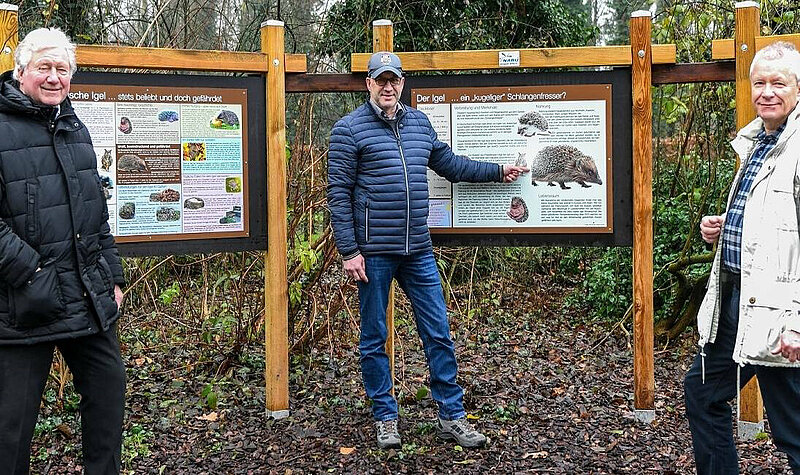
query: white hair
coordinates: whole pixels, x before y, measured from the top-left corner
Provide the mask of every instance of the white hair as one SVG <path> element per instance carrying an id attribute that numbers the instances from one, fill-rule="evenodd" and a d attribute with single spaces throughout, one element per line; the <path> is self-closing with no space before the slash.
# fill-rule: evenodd
<path id="1" fill-rule="evenodd" d="M 780 61 L 783 68 L 788 72 L 794 75 L 796 80 L 800 85 L 800 54 L 793 44 L 785 41 L 777 41 L 759 50 L 755 55 L 750 68 L 751 77 L 757 63 L 767 61 Z"/>
<path id="2" fill-rule="evenodd" d="M 61 48 L 66 52 L 70 66 L 70 76 L 74 75 L 77 69 L 76 57 L 75 56 L 76 47 L 64 33 L 60 29 L 54 28 L 38 28 L 28 33 L 25 37 L 18 45 L 15 52 L 15 66 L 13 72 L 13 78 L 19 80 L 19 74 L 26 69 L 34 54 L 43 50 L 53 48 Z"/>

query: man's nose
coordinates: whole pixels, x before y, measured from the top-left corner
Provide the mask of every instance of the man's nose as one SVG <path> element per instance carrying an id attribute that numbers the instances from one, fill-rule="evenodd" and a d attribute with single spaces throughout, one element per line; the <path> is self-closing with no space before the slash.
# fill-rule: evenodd
<path id="1" fill-rule="evenodd" d="M 766 83 L 764 87 L 763 93 L 764 95 L 768 95 L 770 96 L 774 94 L 774 91 L 772 86 L 770 83 Z"/>

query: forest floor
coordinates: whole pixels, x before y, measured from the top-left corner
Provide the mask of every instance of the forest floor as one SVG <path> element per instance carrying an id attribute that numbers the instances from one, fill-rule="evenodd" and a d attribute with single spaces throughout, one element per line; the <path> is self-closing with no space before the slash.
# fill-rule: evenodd
<path id="1" fill-rule="evenodd" d="M 181 342 L 179 329 L 168 336 L 134 318 L 122 323 L 123 354 L 129 371 L 123 459 L 126 474 L 291 474 L 344 473 L 352 474 L 547 473 L 570 474 L 599 473 L 694 473 L 690 435 L 684 412 L 682 379 L 695 354 L 694 336 L 688 331 L 683 340 L 655 349 L 655 422 L 641 423 L 634 418 L 631 336 L 625 325 L 589 321 L 580 310 L 564 310 L 565 289 L 544 278 L 536 279 L 535 285 L 493 282 L 474 288 L 472 316 L 451 318 L 459 364 L 459 381 L 465 389 L 465 406 L 474 424 L 491 439 L 484 449 L 470 450 L 437 439 L 433 424 L 437 411 L 427 387 L 427 369 L 419 340 L 404 298 L 397 298 L 397 387 L 403 443 L 401 450 L 377 450 L 370 409 L 360 382 L 355 320 L 309 352 L 290 359 L 290 417 L 276 421 L 265 416 L 264 347 L 256 344 L 246 347 L 238 361 L 221 374 L 213 374 L 213 342 L 204 345 Z M 81 469 L 77 398 L 68 384 L 62 397 L 50 381 L 33 445 L 32 474 L 80 473 Z M 787 473 L 786 460 L 765 433 L 758 440 L 738 443 L 742 473 Z M 468 289 L 458 289 L 453 296 L 466 303 Z"/>

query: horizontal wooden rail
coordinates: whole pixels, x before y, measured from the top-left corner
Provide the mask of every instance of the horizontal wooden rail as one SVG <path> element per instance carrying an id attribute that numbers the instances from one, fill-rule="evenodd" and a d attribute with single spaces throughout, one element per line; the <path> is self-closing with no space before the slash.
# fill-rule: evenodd
<path id="1" fill-rule="evenodd" d="M 690 63 L 653 65 L 652 80 L 654 85 L 706 82 L 714 82 L 735 81 L 735 63 L 731 61 L 721 61 L 712 63 Z M 366 92 L 363 72 L 352 74 L 287 74 L 286 81 L 286 93 L 333 93 Z"/>
<path id="2" fill-rule="evenodd" d="M 727 59 L 734 59 L 734 39 L 722 39 L 712 41 L 712 59 L 716 60 Z M 800 50 L 800 34 L 787 34 L 785 35 L 763 36 L 757 36 L 755 40 L 756 51 L 766 46 L 771 43 L 778 41 L 786 41 L 794 44 Z"/>
<path id="3" fill-rule="evenodd" d="M 689 63 L 653 65 L 652 72 L 652 84 L 657 85 L 687 83 L 708 82 L 722 82 L 735 80 L 735 61 L 721 61 L 712 63 Z"/>
<path id="4" fill-rule="evenodd" d="M 254 73 L 265 73 L 268 69 L 266 54 L 259 52 L 241 52 L 155 48 L 119 46 L 79 45 L 76 52 L 77 62 L 80 67 L 126 68 L 166 70 L 188 70 Z M 285 54 L 286 72 L 301 73 L 306 72 L 306 56 L 302 54 Z"/>
<path id="5" fill-rule="evenodd" d="M 520 64 L 517 68 L 578 67 L 603 66 L 622 66 L 631 64 L 631 51 L 629 45 L 618 46 L 524 49 L 446 51 L 396 53 L 401 59 L 404 71 L 459 70 L 486 69 L 509 69 L 505 66 L 499 66 L 499 52 L 504 51 L 520 51 Z M 669 64 L 675 62 L 676 48 L 674 44 L 653 45 L 653 64 Z M 366 72 L 370 53 L 352 53 L 351 56 L 352 72 Z"/>
<path id="6" fill-rule="evenodd" d="M 365 74 L 286 74 L 286 93 L 313 93 L 332 92 L 336 93 L 359 92 L 366 92 Z"/>

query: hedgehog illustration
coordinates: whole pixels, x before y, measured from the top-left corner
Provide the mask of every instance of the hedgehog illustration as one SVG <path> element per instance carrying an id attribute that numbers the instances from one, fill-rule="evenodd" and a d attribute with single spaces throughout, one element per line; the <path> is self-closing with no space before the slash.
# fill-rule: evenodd
<path id="1" fill-rule="evenodd" d="M 101 169 L 108 172 L 113 163 L 113 158 L 111 154 L 111 149 L 104 149 L 104 152 L 101 158 Z"/>
<path id="2" fill-rule="evenodd" d="M 531 137 L 535 135 L 550 135 L 550 133 L 547 121 L 542 115 L 535 111 L 532 110 L 525 113 L 519 117 L 518 122 L 517 133 L 525 137 Z"/>
<path id="3" fill-rule="evenodd" d="M 507 216 L 518 223 L 524 222 L 528 219 L 529 215 L 527 206 L 523 198 L 518 196 L 512 197 L 509 209 L 507 212 Z"/>
<path id="4" fill-rule="evenodd" d="M 119 171 L 132 172 L 147 172 L 148 170 L 147 165 L 144 159 L 136 155 L 130 154 L 125 154 L 119 158 L 117 167 Z"/>
<path id="5" fill-rule="evenodd" d="M 120 118 L 120 123 L 118 128 L 123 134 L 127 134 L 131 133 L 132 129 L 132 124 L 129 118 L 128 118 L 124 116 Z"/>
<path id="6" fill-rule="evenodd" d="M 233 111 L 227 110 L 222 110 L 211 122 L 210 127 L 220 129 L 218 128 L 231 129 L 238 129 L 240 124 L 238 116 Z"/>
<path id="7" fill-rule="evenodd" d="M 527 167 L 528 166 L 526 158 L 526 152 L 518 152 L 518 157 L 514 165 L 516 166 L 523 167 Z"/>
<path id="8" fill-rule="evenodd" d="M 551 186 L 555 186 L 555 182 L 559 183 L 561 189 L 569 189 L 564 182 L 576 182 L 585 188 L 589 187 L 586 182 L 602 185 L 602 181 L 599 175 L 596 165 L 591 157 L 583 153 L 575 147 L 568 145 L 554 145 L 543 148 L 530 163 L 532 185 L 536 186 L 536 181 L 546 182 Z"/>

